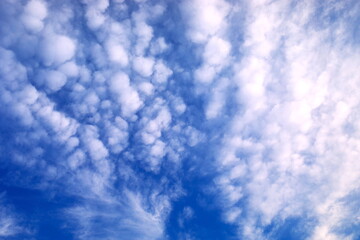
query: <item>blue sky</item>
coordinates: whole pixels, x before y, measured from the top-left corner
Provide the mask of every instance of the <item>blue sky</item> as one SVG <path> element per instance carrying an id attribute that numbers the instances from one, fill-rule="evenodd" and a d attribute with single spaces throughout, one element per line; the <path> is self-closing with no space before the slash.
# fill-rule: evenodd
<path id="1" fill-rule="evenodd" d="M 13 240 L 106 240 L 195 240 L 206 239 L 237 240 L 360 240 L 360 47 L 359 43 L 360 3 L 355 0 L 340 1 L 240 0 L 132 0 L 66 0 L 62 1 L 28 0 L 2 0 L 0 7 L 0 239 Z"/>

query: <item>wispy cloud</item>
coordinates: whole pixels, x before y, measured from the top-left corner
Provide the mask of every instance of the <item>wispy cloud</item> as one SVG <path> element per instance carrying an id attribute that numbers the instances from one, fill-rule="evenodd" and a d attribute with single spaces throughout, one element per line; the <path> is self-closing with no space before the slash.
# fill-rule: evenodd
<path id="1" fill-rule="evenodd" d="M 19 218 L 13 210 L 12 206 L 6 203 L 5 200 L 5 194 L 3 193 L 1 194 L 0 195 L 0 238 L 4 238 L 9 237 L 16 236 L 17 234 L 25 232 L 25 228 L 20 225 Z"/>
<path id="2" fill-rule="evenodd" d="M 169 204 L 168 199 L 156 199 L 158 202 L 152 202 L 151 205 L 147 205 L 148 200 L 145 199 L 140 195 L 126 190 L 120 199 L 93 199 L 85 203 L 85 205 L 81 205 L 70 208 L 67 211 L 67 216 L 70 216 L 74 220 L 73 223 L 80 228 L 78 228 L 77 233 L 80 239 L 86 239 L 90 238 L 95 239 L 115 239 L 119 238 L 142 239 L 158 239 L 162 238 L 164 231 L 165 212 L 169 212 Z M 103 226 L 102 228 L 97 227 L 99 224 Z M 146 210 L 150 207 L 152 210 Z"/>

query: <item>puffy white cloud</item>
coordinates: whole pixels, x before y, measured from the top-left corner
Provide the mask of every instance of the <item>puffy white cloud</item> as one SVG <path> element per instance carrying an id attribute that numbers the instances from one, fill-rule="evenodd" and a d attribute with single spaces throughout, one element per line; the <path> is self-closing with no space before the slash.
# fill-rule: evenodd
<path id="1" fill-rule="evenodd" d="M 107 0 L 103 0 L 99 1 L 83 1 L 87 6 L 86 12 L 85 17 L 86 15 L 87 23 L 88 27 L 92 29 L 93 30 L 95 30 L 102 26 L 106 20 L 106 16 L 104 14 L 105 10 L 107 9 L 109 5 L 109 1 Z"/>
<path id="2" fill-rule="evenodd" d="M 105 147 L 104 145 L 100 140 L 96 139 L 91 139 L 86 141 L 88 145 L 88 148 L 90 156 L 95 160 L 99 160 L 104 158 L 108 156 L 108 151 Z"/>
<path id="3" fill-rule="evenodd" d="M 161 158 L 165 155 L 165 151 L 164 149 L 165 145 L 163 141 L 157 140 L 151 148 L 150 152 L 152 156 Z"/>
<path id="4" fill-rule="evenodd" d="M 199 83 L 208 84 L 212 83 L 213 80 L 217 74 L 219 74 L 228 63 L 231 49 L 231 44 L 226 40 L 227 23 L 226 19 L 230 9 L 230 5 L 226 1 L 220 0 L 205 1 L 199 0 L 197 1 L 186 1 L 183 5 L 183 13 L 188 19 L 189 24 L 188 33 L 190 40 L 196 43 L 204 44 L 204 49 L 202 55 L 203 63 L 194 73 L 194 77 Z"/>
<path id="5" fill-rule="evenodd" d="M 143 117 L 140 119 L 139 124 L 140 128 L 136 135 L 142 143 L 146 145 L 144 151 L 140 156 L 145 153 L 149 156 L 143 160 L 141 156 L 141 161 L 145 161 L 149 166 L 151 171 L 158 171 L 163 158 L 168 152 L 169 144 L 163 140 L 164 134 L 169 131 L 172 120 L 172 116 L 164 100 L 160 98 L 156 98 L 153 104 L 145 108 L 142 112 Z"/>
<path id="6" fill-rule="evenodd" d="M 106 125 L 107 137 L 107 141 L 110 148 L 113 153 L 119 153 L 127 146 L 128 142 L 128 123 L 120 117 L 116 117 L 114 123 L 115 124 L 107 123 Z"/>
<path id="7" fill-rule="evenodd" d="M 40 43 L 39 50 L 38 54 L 42 61 L 46 66 L 54 65 L 58 65 L 64 63 L 64 62 L 73 58 L 76 50 L 76 45 L 73 39 L 69 38 L 68 36 L 55 34 L 49 34 L 44 37 Z"/>
<path id="8" fill-rule="evenodd" d="M 346 90 L 339 85 L 354 86 L 354 78 L 346 77 L 334 69 L 341 69 L 349 57 L 355 62 L 359 59 L 352 54 L 344 55 L 351 47 L 343 42 L 341 38 L 336 38 L 331 43 L 326 40 L 331 32 L 341 31 L 342 26 L 328 26 L 323 31 L 305 28 L 311 24 L 312 5 L 297 4 L 293 10 L 295 14 L 285 20 L 282 12 L 289 8 L 286 2 L 266 2 L 262 3 L 250 2 L 246 23 L 244 45 L 242 49 L 245 54 L 234 67 L 235 76 L 231 80 L 238 86 L 237 103 L 244 108 L 235 115 L 223 140 L 223 146 L 218 155 L 218 163 L 223 172 L 217 184 L 223 195 L 224 215 L 225 220 L 241 225 L 242 235 L 248 239 L 266 238 L 262 232 L 266 225 L 277 224 L 276 219 L 285 219 L 292 217 L 304 218 L 310 216 L 318 221 L 307 230 L 311 239 L 344 239 L 353 237 L 340 230 L 344 227 L 344 219 L 353 215 L 344 213 L 351 211 L 342 201 L 355 190 L 360 179 L 355 176 L 360 166 L 354 162 L 358 153 L 354 151 L 359 140 L 355 135 L 346 132 L 345 126 L 350 123 L 349 116 L 355 112 L 353 106 L 359 102 Z M 245 218 L 238 218 L 241 209 L 245 210 Z M 351 65 L 347 65 L 348 70 L 343 72 L 352 72 L 355 68 Z M 245 204 L 241 193 L 247 193 Z M 260 218 L 260 224 L 255 222 Z M 286 57 L 280 58 L 281 53 Z M 351 166 L 352 170 L 346 167 Z"/>
<path id="9" fill-rule="evenodd" d="M 231 49 L 230 43 L 218 37 L 215 36 L 211 38 L 210 39 L 207 43 L 204 50 L 203 57 L 204 62 L 205 62 L 210 65 L 225 65 Z"/>
<path id="10" fill-rule="evenodd" d="M 137 92 L 130 84 L 130 80 L 128 76 L 124 73 L 118 73 L 112 77 L 109 82 L 110 91 L 114 94 L 116 99 L 119 103 L 121 106 L 122 113 L 123 113 L 125 117 L 131 117 L 135 112 L 139 110 L 143 103 L 142 102 Z"/>
<path id="11" fill-rule="evenodd" d="M 24 103 L 28 105 L 30 105 L 34 104 L 39 97 L 39 93 L 34 86 L 33 86 L 29 84 L 25 86 L 24 87 L 21 91 L 17 92 L 19 100 Z"/>
<path id="12" fill-rule="evenodd" d="M 154 87 L 151 83 L 147 82 L 143 82 L 138 85 L 139 90 L 145 94 L 145 95 L 149 96 L 153 94 L 154 92 Z"/>
<path id="13" fill-rule="evenodd" d="M 153 31 L 152 27 L 147 24 L 146 20 L 148 16 L 147 12 L 144 10 L 140 10 L 134 14 L 132 19 L 135 23 L 135 27 L 133 30 L 133 32 L 137 38 L 136 41 L 135 50 L 135 54 L 138 56 L 143 56 L 145 52 L 145 50 L 149 47 L 151 39 L 153 38 Z"/>
<path id="14" fill-rule="evenodd" d="M 209 65 L 203 65 L 203 66 L 196 70 L 194 75 L 196 80 L 202 83 L 208 84 L 212 82 L 215 76 L 216 72 L 215 68 Z"/>
<path id="15" fill-rule="evenodd" d="M 211 0 L 207 1 L 201 0 L 197 0 L 195 1 L 185 1 L 183 5 L 184 15 L 188 22 L 189 27 L 188 34 L 189 38 L 196 43 L 200 43 L 206 41 L 210 36 L 216 35 L 224 29 L 225 29 L 227 25 L 226 18 L 229 13 L 230 9 L 230 5 L 226 1 L 220 0 Z"/>
<path id="16" fill-rule="evenodd" d="M 3 87 L 5 87 L 12 91 L 14 91 L 18 90 L 25 81 L 27 72 L 25 67 L 20 63 L 17 60 L 15 54 L 11 51 L 0 47 L 0 59 L 3 64 L 1 64 L 0 69 L 0 73 L 2 77 L 4 82 Z"/>
<path id="17" fill-rule="evenodd" d="M 106 45 L 107 54 L 108 54 L 110 60 L 113 62 L 117 63 L 121 66 L 127 66 L 129 61 L 128 59 L 128 55 L 125 49 L 122 45 L 121 43 L 118 43 L 114 41 L 109 41 Z"/>
<path id="18" fill-rule="evenodd" d="M 139 74 L 144 77 L 148 77 L 152 75 L 153 73 L 154 64 L 154 60 L 152 58 L 146 57 L 136 57 L 133 61 L 133 69 Z"/>
<path id="19" fill-rule="evenodd" d="M 154 70 L 155 68 L 155 73 L 153 79 L 151 80 L 155 83 L 159 84 L 166 83 L 168 79 L 173 73 L 173 71 L 165 65 L 162 61 L 158 61 L 155 65 Z"/>
<path id="20" fill-rule="evenodd" d="M 154 55 L 160 54 L 167 50 L 169 47 L 167 43 L 166 43 L 164 38 L 162 37 L 161 37 L 157 39 L 151 44 L 150 52 Z"/>
<path id="21" fill-rule="evenodd" d="M 203 138 L 204 136 L 196 129 L 190 126 L 187 126 L 184 130 L 185 135 L 187 139 L 187 144 L 192 147 L 193 147 L 203 140 Z"/>
<path id="22" fill-rule="evenodd" d="M 176 113 L 180 115 L 184 113 L 185 112 L 187 107 L 182 98 L 178 97 L 176 97 L 172 102 L 172 106 Z"/>
<path id="23" fill-rule="evenodd" d="M 171 115 L 169 111 L 166 107 L 162 107 L 156 106 L 157 112 L 156 117 L 152 119 L 145 118 L 140 121 L 144 124 L 144 128 L 141 134 L 143 142 L 146 144 L 153 144 L 155 140 L 161 136 L 161 131 L 164 129 L 168 128 L 169 125 L 171 121 Z"/>
<path id="24" fill-rule="evenodd" d="M 82 150 L 77 150 L 67 159 L 70 169 L 75 170 L 85 162 L 86 155 L 85 154 Z"/>
<path id="25" fill-rule="evenodd" d="M 13 114 L 19 119 L 21 123 L 25 125 L 30 126 L 33 124 L 33 120 L 34 120 L 33 116 L 30 110 L 27 105 L 20 103 L 14 103 L 12 107 Z"/>
<path id="26" fill-rule="evenodd" d="M 26 28 L 27 29 L 32 32 L 38 32 L 42 30 L 44 26 L 43 20 L 46 18 L 47 14 L 47 10 L 46 6 L 44 2 L 40 0 L 32 0 L 28 2 L 24 8 L 24 12 L 22 16 L 21 15 L 21 19 L 23 23 Z"/>
<path id="27" fill-rule="evenodd" d="M 68 77 L 78 77 L 79 73 L 79 67 L 77 66 L 75 62 L 71 61 L 65 63 L 58 68 L 59 71 L 63 73 Z"/>
<path id="28" fill-rule="evenodd" d="M 35 112 L 37 117 L 42 123 L 51 132 L 56 135 L 56 140 L 61 143 L 65 143 L 68 139 L 76 133 L 78 127 L 78 123 L 73 119 L 68 117 L 64 114 L 62 112 L 56 111 L 52 105 L 48 103 L 47 104 L 43 104 L 39 103 L 38 107 L 37 105 L 32 106 L 32 110 Z M 42 100 L 45 102 L 46 103 L 46 100 Z"/>
<path id="29" fill-rule="evenodd" d="M 45 73 L 45 76 L 43 76 L 45 79 L 45 83 L 48 89 L 54 92 L 58 91 L 66 84 L 67 80 L 66 76 L 61 72 L 57 71 L 49 71 Z"/>
<path id="30" fill-rule="evenodd" d="M 102 13 L 102 12 L 96 9 L 93 9 L 91 8 L 87 10 L 86 14 L 87 18 L 87 22 L 88 26 L 92 29 L 96 29 L 102 26 L 105 21 L 105 17 Z"/>
<path id="31" fill-rule="evenodd" d="M 106 158 L 109 154 L 107 149 L 102 142 L 98 138 L 99 136 L 97 127 L 89 125 L 83 128 L 82 138 L 81 138 L 83 143 L 85 144 L 91 158 L 96 161 Z"/>
<path id="32" fill-rule="evenodd" d="M 28 2 L 25 7 L 24 10 L 25 13 L 33 16 L 39 18 L 37 19 L 43 20 L 47 15 L 47 10 L 46 6 L 43 1 L 39 0 L 32 0 Z"/>

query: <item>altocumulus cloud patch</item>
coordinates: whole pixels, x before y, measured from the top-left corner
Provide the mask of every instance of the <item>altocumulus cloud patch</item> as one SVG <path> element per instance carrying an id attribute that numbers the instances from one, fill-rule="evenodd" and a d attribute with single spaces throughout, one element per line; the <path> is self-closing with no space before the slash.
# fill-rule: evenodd
<path id="1" fill-rule="evenodd" d="M 47 1 L 43 0 L 3 0 L 0 6 L 0 239 L 221 239 L 261 239 L 356 240 L 360 238 L 360 124 L 360 73 L 359 20 L 360 4 L 356 1 L 268 1 L 184 0 L 180 1 L 110 0 Z"/>

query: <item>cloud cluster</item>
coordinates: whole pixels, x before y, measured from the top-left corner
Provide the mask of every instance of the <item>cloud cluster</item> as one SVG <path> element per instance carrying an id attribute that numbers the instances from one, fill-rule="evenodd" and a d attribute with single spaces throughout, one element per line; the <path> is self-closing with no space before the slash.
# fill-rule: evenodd
<path id="1" fill-rule="evenodd" d="M 249 239 L 261 239 L 264 227 L 279 224 L 290 218 L 298 218 L 305 223 L 312 219 L 317 223 L 303 230 L 308 239 L 351 239 L 356 236 L 348 232 L 345 219 L 355 219 L 356 215 L 350 214 L 356 201 L 346 197 L 358 191 L 360 166 L 357 162 L 359 140 L 355 124 L 358 114 L 356 109 L 359 103 L 355 93 L 359 90 L 356 81 L 358 56 L 358 48 L 344 40 L 348 30 L 345 21 L 352 13 L 337 20 L 344 23 L 331 22 L 320 28 L 315 25 L 315 21 L 326 21 L 320 18 L 315 20 L 316 15 L 314 3 L 304 1 L 293 6 L 284 1 L 271 2 L 265 1 L 261 3 L 249 2 L 247 6 L 246 26 L 244 33 L 243 56 L 235 66 L 233 80 L 238 85 L 237 102 L 245 108 L 235 115 L 222 142 L 223 145 L 218 154 L 218 163 L 222 170 L 217 182 L 223 196 L 222 203 L 225 209 L 225 220 L 241 225 L 242 235 Z M 287 10 L 295 14 L 284 14 Z"/>
<path id="2" fill-rule="evenodd" d="M 82 1 L 78 3 L 67 1 L 60 3 L 53 1 L 30 0 L 21 5 L 8 1 L 0 5 L 11 10 L 4 17 L 11 28 L 2 27 L 0 31 L 11 38 L 13 42 L 2 39 L 0 49 L 0 74 L 2 83 L 0 89 L 2 112 L 8 121 L 14 120 L 19 130 L 11 132 L 9 142 L 6 146 L 10 159 L 7 163 L 43 181 L 40 185 L 31 186 L 30 181 L 26 186 L 50 191 L 47 180 L 55 182 L 65 196 L 76 196 L 81 204 L 64 210 L 64 219 L 75 220 L 76 239 L 117 239 L 119 234 L 126 238 L 157 239 L 163 236 L 166 216 L 171 208 L 170 201 L 180 194 L 180 184 L 166 180 L 167 169 L 162 167 L 163 162 L 172 161 L 176 166 L 169 171 L 175 172 L 181 161 L 180 155 L 186 147 L 193 147 L 199 142 L 196 129 L 186 125 L 180 120 L 172 120 L 172 114 L 179 116 L 185 112 L 186 106 L 182 98 L 165 87 L 173 72 L 161 55 L 170 46 L 162 36 L 156 37 L 149 20 L 161 18 L 165 5 L 138 2 L 132 5 L 122 1 Z M 1 235 L 10 234 L 13 224 L 5 216 Z M 142 190 L 144 178 L 138 171 L 154 176 L 148 178 L 149 188 Z M 157 175 L 160 170 L 164 173 L 161 186 L 157 186 Z M 84 27 L 75 23 L 80 19 L 85 22 Z M 20 13 L 21 17 L 15 21 L 15 13 Z M 11 33 L 12 26 L 16 33 Z M 186 144 L 188 137 L 191 143 Z M 110 6 L 118 12 L 110 10 Z"/>
<path id="3" fill-rule="evenodd" d="M 217 204 L 221 208 L 223 224 L 237 227 L 239 239 L 271 239 L 277 237 L 277 231 L 294 219 L 304 226 L 301 239 L 358 239 L 359 207 L 360 166 L 359 161 L 360 137 L 358 83 L 360 56 L 354 27 L 357 23 L 360 4 L 351 1 L 325 4 L 312 1 L 267 1 L 185 0 L 178 3 L 166 1 L 133 1 L 111 0 L 52 1 L 36 0 L 20 1 L 4 0 L 0 4 L 0 32 L 0 114 L 1 170 L 16 177 L 6 184 L 39 190 L 52 197 L 55 193 L 73 202 L 59 211 L 75 239 L 166 239 L 172 203 L 186 194 L 184 176 L 202 175 L 216 176 L 201 187 L 217 194 Z M 0 205 L 0 237 L 15 236 L 26 230 L 19 227 L 13 213 Z M 190 204 L 184 207 L 177 224 L 184 227 L 185 220 L 197 220 L 197 208 Z M 193 239 L 188 230 L 183 238 Z"/>
<path id="4" fill-rule="evenodd" d="M 183 14 L 188 22 L 188 37 L 191 41 L 200 45 L 199 47 L 203 48 L 201 52 L 202 62 L 201 66 L 194 72 L 194 78 L 200 83 L 205 84 L 209 84 L 214 80 L 215 76 L 219 75 L 223 69 L 228 64 L 231 48 L 231 44 L 226 40 L 227 34 L 227 24 L 228 26 L 227 18 L 230 13 L 230 4 L 225 1 L 220 0 L 204 1 L 198 0 L 200 1 L 184 1 L 182 8 L 183 8 Z"/>

